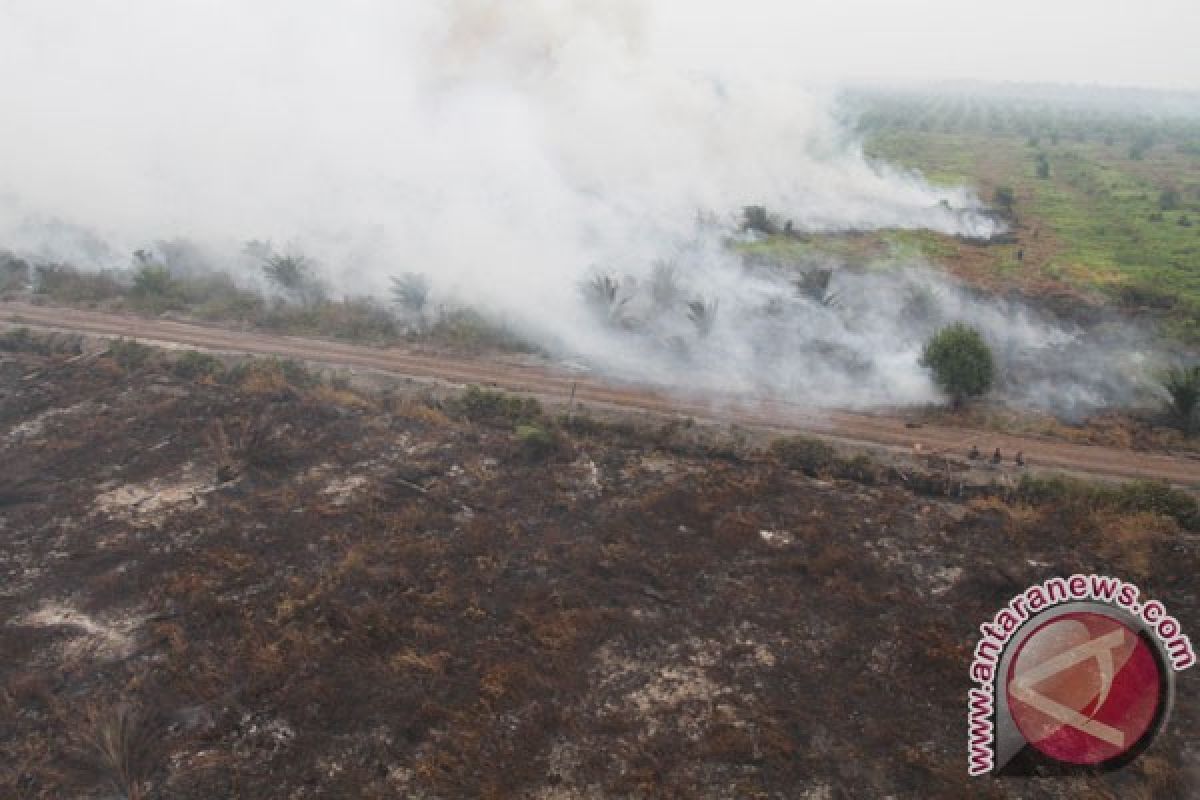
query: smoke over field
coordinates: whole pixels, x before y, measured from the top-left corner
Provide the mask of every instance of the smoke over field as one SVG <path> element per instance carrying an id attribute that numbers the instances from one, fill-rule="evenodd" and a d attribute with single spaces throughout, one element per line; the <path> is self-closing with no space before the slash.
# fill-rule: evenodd
<path id="1" fill-rule="evenodd" d="M 7 3 L 0 12 L 0 98 L 7 118 L 0 128 L 0 246 L 39 257 L 95 266 L 125 265 L 132 250 L 176 236 L 201 244 L 214 263 L 257 270 L 241 253 L 244 241 L 264 238 L 316 257 L 339 292 L 386 295 L 389 276 L 412 272 L 431 277 L 433 303 L 464 304 L 501 316 L 552 351 L 618 374 L 728 391 L 764 391 L 811 403 L 861 406 L 929 401 L 935 392 L 917 362 L 921 343 L 939 320 L 966 319 L 982 327 L 1005 366 L 1021 366 L 1022 379 L 1005 385 L 1010 398 L 1028 405 L 1073 410 L 1129 400 L 1141 378 L 1100 355 L 1094 344 L 1018 307 L 982 300 L 912 264 L 881 271 L 813 269 L 802 275 L 750 268 L 727 246 L 742 207 L 756 203 L 779 211 L 798 232 L 918 228 L 977 237 L 995 233 L 995 224 L 967 189 L 934 188 L 917 176 L 869 162 L 832 119 L 825 95 L 775 57 L 675 49 L 672 32 L 714 9 L 703 3 L 576 2 L 472 0 L 437 3 L 354 2 L 331 6 L 306 2 L 99 2 L 82 15 L 76 2 Z M 792 34 L 765 26 L 763 53 L 778 53 Z"/>

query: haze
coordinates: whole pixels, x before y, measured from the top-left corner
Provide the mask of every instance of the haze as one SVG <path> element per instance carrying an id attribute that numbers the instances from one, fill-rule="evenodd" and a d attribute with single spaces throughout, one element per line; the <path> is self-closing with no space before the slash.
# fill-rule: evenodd
<path id="1" fill-rule="evenodd" d="M 1044 349 L 1066 354 L 1072 335 L 1006 304 L 978 303 L 914 263 L 897 279 L 836 277 L 837 309 L 799 297 L 784 276 L 752 276 L 725 246 L 745 205 L 765 205 L 805 232 L 919 229 L 979 237 L 998 227 L 969 186 L 933 186 L 918 175 L 865 158 L 859 144 L 830 111 L 830 80 L 844 76 L 969 78 L 991 74 L 1067 81 L 1103 62 L 1094 79 L 1165 82 L 1195 56 L 1185 48 L 1108 46 L 1089 31 L 1130 38 L 1130 19 L 1079 10 L 1078 29 L 1062 10 L 1020 17 L 1028 2 L 990 11 L 987 23 L 950 3 L 924 3 L 901 11 L 850 4 L 725 3 L 471 0 L 407 5 L 364 0 L 331 6 L 313 2 L 39 2 L 0 4 L 0 108 L 0 245 L 27 256 L 95 267 L 126 267 L 132 251 L 180 236 L 212 254 L 209 261 L 249 282 L 261 279 L 261 265 L 240 255 L 248 239 L 267 239 L 315 258 L 338 295 L 387 296 L 390 277 L 410 271 L 430 276 L 435 303 L 475 307 L 510 321 L 549 350 L 614 374 L 738 392 L 768 391 L 819 404 L 867 406 L 930 401 L 937 393 L 918 360 L 927 325 L 908 325 L 900 304 L 884 313 L 861 301 L 879 295 L 934 297 L 926 319 L 968 318 L 1035 365 L 1051 363 Z M 1102 406 L 1135 389 L 1116 366 L 1072 352 L 1070 363 L 1081 371 L 1071 391 L 1048 393 L 1037 370 L 1022 382 L 1022 403 Z M 698 335 L 684 304 L 665 312 L 644 291 L 662 261 L 679 265 L 681 297 L 720 308 L 715 322 Z M 631 320 L 593 319 L 579 288 L 598 273 L 618 276 Z M 1144 6 L 1138 15 L 1177 39 L 1190 12 L 1180 3 Z M 758 323 L 764 307 L 786 311 Z"/>
<path id="2" fill-rule="evenodd" d="M 731 13 L 731 3 L 669 1 L 654 7 L 662 9 L 663 30 L 682 59 L 720 51 L 731 59 L 744 59 L 749 51 L 769 60 L 773 71 L 798 70 L 813 80 L 932 81 L 967 79 L 1014 82 L 1043 82 L 1200 90 L 1200 50 L 1194 43 L 1200 27 L 1200 4 L 1183 0 L 1152 0 L 1138 3 L 1108 0 L 1023 0 L 985 5 L 954 0 L 918 0 L 914 2 L 880 2 L 876 0 L 846 0 L 793 3 L 756 0 L 736 4 L 737 14 Z"/>

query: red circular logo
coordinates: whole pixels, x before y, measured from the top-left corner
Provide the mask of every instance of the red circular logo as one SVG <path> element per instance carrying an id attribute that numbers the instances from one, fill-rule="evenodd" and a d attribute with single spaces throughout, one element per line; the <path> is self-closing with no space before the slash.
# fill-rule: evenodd
<path id="1" fill-rule="evenodd" d="M 1006 689 L 1011 717 L 1025 739 L 1043 754 L 1062 762 L 1080 765 L 1096 765 L 1125 755 L 1142 741 L 1156 719 L 1162 695 L 1162 678 L 1159 662 L 1143 638 L 1117 619 L 1100 613 L 1072 612 L 1045 622 L 1023 641 L 1009 666 Z"/>

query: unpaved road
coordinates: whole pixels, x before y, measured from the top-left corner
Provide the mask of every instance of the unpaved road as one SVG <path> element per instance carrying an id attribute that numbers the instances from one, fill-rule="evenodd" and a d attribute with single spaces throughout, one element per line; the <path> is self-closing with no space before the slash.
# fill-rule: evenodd
<path id="1" fill-rule="evenodd" d="M 925 425 L 910 429 L 902 418 L 887 415 L 806 409 L 778 401 L 690 396 L 641 386 L 619 384 L 544 366 L 533 366 L 504 360 L 453 356 L 406 348 L 376 348 L 328 341 L 233 330 L 198 323 L 10 302 L 0 302 L 0 325 L 50 328 L 104 336 L 122 336 L 215 351 L 277 356 L 373 370 L 409 377 L 458 384 L 477 383 L 564 401 L 573 395 L 576 402 L 602 407 L 677 414 L 786 432 L 809 432 L 872 445 L 964 455 L 973 443 L 988 453 L 999 447 L 1008 458 L 1020 449 L 1032 465 L 1119 478 L 1157 478 L 1183 486 L 1200 487 L 1200 459 L 1145 453 L 1107 447 L 1081 445 L 960 428 Z"/>

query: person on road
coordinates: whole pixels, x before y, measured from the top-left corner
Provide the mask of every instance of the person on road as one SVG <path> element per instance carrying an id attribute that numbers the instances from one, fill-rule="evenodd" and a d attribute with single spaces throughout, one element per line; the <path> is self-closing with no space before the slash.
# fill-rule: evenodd
<path id="1" fill-rule="evenodd" d="M 1002 456 L 1000 448 L 996 448 L 992 456 L 991 463 L 998 466 L 1002 463 Z"/>

